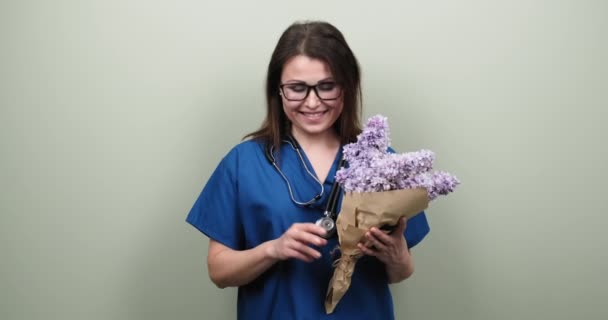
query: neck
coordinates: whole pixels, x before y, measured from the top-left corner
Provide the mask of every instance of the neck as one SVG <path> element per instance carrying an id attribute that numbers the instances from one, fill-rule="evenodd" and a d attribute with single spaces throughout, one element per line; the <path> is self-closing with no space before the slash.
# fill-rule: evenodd
<path id="1" fill-rule="evenodd" d="M 307 134 L 302 132 L 298 130 L 295 127 L 290 130 L 292 135 L 298 142 L 302 148 L 307 149 L 320 147 L 323 148 L 330 148 L 332 149 L 338 147 L 340 144 L 340 140 L 334 130 L 327 130 L 321 133 L 315 134 Z"/>

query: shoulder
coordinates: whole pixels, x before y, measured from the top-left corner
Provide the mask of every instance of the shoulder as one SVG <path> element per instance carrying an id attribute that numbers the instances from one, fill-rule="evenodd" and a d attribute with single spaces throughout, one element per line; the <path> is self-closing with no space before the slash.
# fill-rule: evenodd
<path id="1" fill-rule="evenodd" d="M 237 175 L 240 172 L 256 169 L 255 166 L 266 159 L 264 151 L 264 143 L 256 140 L 247 140 L 239 143 L 231 148 L 224 156 L 221 160 L 219 166 Z"/>
<path id="2" fill-rule="evenodd" d="M 224 157 L 223 161 L 246 161 L 253 157 L 257 157 L 259 154 L 263 154 L 264 148 L 263 142 L 256 140 L 247 140 L 241 142 L 230 149 Z"/>
<path id="3" fill-rule="evenodd" d="M 256 153 L 262 150 L 263 150 L 264 146 L 263 142 L 259 140 L 245 140 L 236 145 L 232 150 L 236 150 L 241 153 Z"/>

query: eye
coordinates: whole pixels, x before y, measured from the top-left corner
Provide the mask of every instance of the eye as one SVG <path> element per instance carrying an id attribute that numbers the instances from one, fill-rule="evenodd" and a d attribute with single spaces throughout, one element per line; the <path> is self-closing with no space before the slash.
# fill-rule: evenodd
<path id="1" fill-rule="evenodd" d="M 325 82 L 323 83 L 319 83 L 317 86 L 318 89 L 322 91 L 330 91 L 335 89 L 337 85 L 335 82 Z"/>
<path id="2" fill-rule="evenodd" d="M 287 89 L 294 92 L 304 92 L 307 90 L 307 86 L 302 84 L 291 84 L 286 86 Z"/>

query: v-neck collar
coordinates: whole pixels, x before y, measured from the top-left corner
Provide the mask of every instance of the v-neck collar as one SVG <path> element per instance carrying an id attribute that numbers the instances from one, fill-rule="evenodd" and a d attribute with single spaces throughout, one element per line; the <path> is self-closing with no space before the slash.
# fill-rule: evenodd
<path id="1" fill-rule="evenodd" d="M 341 143 L 340 145 L 329 170 L 325 180 L 321 182 L 325 185 L 329 184 L 330 186 L 335 180 L 335 174 L 339 168 L 337 168 L 339 164 L 340 160 L 342 156 L 343 146 Z M 309 169 L 312 174 L 318 179 L 319 178 L 307 155 L 303 148 L 298 144 L 297 147 L 302 156 L 304 162 Z M 291 138 L 297 143 L 294 137 Z"/>

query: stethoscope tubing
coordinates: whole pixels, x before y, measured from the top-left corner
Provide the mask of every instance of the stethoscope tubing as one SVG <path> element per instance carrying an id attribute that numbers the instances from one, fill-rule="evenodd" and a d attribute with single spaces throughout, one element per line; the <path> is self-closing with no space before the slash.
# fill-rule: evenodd
<path id="1" fill-rule="evenodd" d="M 300 146 L 297 141 L 288 135 L 287 138 L 281 141 L 288 143 L 297 153 L 306 171 L 320 186 L 321 190 L 309 201 L 299 201 L 295 199 L 291 185 L 289 181 L 276 162 L 274 156 L 274 148 L 271 144 L 266 146 L 265 155 L 270 164 L 274 167 L 286 183 L 291 200 L 298 205 L 303 206 L 308 206 L 321 198 L 325 191 L 323 183 L 309 170 L 300 151 Z M 339 184 L 336 180 L 332 186 L 324 214 L 325 216 L 335 220 L 336 214 L 337 202 L 341 189 Z M 338 169 L 342 168 L 346 162 L 341 156 L 338 165 Z"/>

